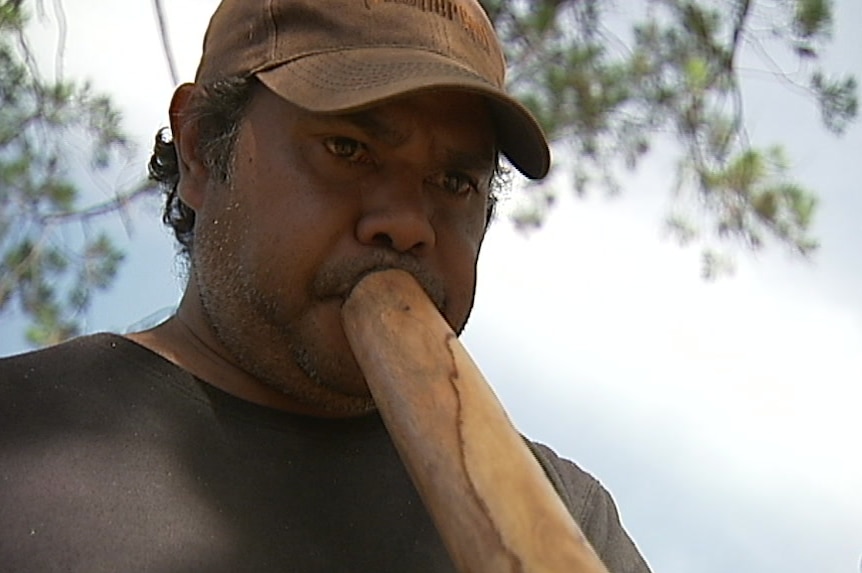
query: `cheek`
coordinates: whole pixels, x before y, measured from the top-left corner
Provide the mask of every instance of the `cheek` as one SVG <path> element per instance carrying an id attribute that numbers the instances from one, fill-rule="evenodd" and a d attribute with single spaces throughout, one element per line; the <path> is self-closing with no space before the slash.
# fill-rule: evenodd
<path id="1" fill-rule="evenodd" d="M 456 223 L 444 226 L 438 233 L 438 247 L 441 251 L 441 267 L 449 285 L 451 318 L 454 324 L 463 324 L 472 306 L 476 283 L 476 267 L 484 236 L 484 216 L 479 217 L 458 218 Z"/>
<path id="2" fill-rule="evenodd" d="M 245 162 L 245 176 L 237 184 L 249 216 L 249 233 L 254 236 L 255 250 L 255 263 L 265 270 L 268 280 L 278 281 L 296 286 L 309 282 L 316 270 L 332 253 L 337 244 L 351 229 L 351 204 L 344 194 L 323 184 L 314 171 L 286 154 L 278 158 L 265 155 Z"/>
<path id="3" fill-rule="evenodd" d="M 470 261 L 474 265 L 485 236 L 487 202 L 478 198 L 470 204 L 459 204 L 447 205 L 439 208 L 436 217 L 438 240 L 447 243 L 452 243 L 452 249 L 458 252 L 460 256 Z"/>

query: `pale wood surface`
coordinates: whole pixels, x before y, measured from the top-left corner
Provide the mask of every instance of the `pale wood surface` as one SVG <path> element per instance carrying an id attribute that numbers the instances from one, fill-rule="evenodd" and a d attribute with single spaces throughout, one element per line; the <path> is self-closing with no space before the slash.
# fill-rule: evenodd
<path id="1" fill-rule="evenodd" d="M 537 572 L 608 573 L 570 515 L 482 375 L 458 339 L 413 277 L 404 271 L 390 270 L 367 275 L 354 289 L 342 308 L 345 332 L 389 432 L 457 567 L 463 572 Z"/>

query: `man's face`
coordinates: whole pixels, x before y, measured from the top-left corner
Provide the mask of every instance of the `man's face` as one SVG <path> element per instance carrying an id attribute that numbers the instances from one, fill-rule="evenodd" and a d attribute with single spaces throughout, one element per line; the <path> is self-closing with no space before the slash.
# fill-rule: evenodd
<path id="1" fill-rule="evenodd" d="M 372 408 L 367 388 L 343 333 L 340 312 L 342 301 L 360 278 L 376 268 L 401 267 L 415 276 L 453 328 L 460 333 L 472 308 L 476 263 L 484 233 L 490 181 L 495 167 L 494 129 L 483 99 L 476 95 L 444 91 L 406 97 L 357 114 L 335 116 L 310 113 L 293 106 L 261 86 L 255 94 L 239 129 L 230 182 L 208 182 L 197 214 L 192 273 L 209 326 L 228 354 L 226 358 L 262 382 L 309 404 L 342 414 L 358 413 Z"/>

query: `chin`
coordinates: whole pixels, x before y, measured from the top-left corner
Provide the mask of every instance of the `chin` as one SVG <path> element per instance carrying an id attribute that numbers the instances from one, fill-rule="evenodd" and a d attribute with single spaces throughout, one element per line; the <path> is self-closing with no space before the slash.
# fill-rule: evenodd
<path id="1" fill-rule="evenodd" d="M 369 397 L 370 393 L 363 374 L 355 360 L 349 346 L 342 336 L 342 344 L 335 343 L 327 346 L 319 345 L 305 346 L 292 346 L 291 350 L 295 363 L 310 381 L 314 385 L 342 395 L 365 398 Z"/>
<path id="2" fill-rule="evenodd" d="M 346 369 L 339 369 L 339 371 L 330 373 L 322 373 L 315 382 L 343 395 L 353 397 L 367 399 L 371 397 L 371 393 L 363 374 L 352 359 Z"/>

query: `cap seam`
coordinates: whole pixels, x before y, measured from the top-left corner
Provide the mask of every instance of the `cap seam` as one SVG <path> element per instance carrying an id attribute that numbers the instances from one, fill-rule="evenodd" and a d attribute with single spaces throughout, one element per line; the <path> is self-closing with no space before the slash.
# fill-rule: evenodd
<path id="1" fill-rule="evenodd" d="M 270 44 L 269 53 L 267 59 L 272 59 L 276 57 L 278 45 L 278 28 L 276 22 L 275 6 L 274 5 L 275 0 L 268 0 L 266 10 L 268 17 L 269 36 Z"/>
<path id="2" fill-rule="evenodd" d="M 341 46 L 305 52 L 300 54 L 296 54 L 286 59 L 277 59 L 274 54 L 265 61 L 250 69 L 249 76 L 304 59 L 308 57 L 341 52 L 348 52 L 356 50 L 369 49 L 375 50 L 377 49 L 400 48 L 424 52 L 440 56 L 447 59 L 449 63 L 457 67 L 470 72 L 474 75 L 484 78 L 483 74 L 473 69 L 454 59 L 448 54 L 437 50 L 429 49 L 410 44 L 396 43 L 390 44 L 379 44 L 371 46 L 363 44 L 359 44 L 351 46 Z"/>

